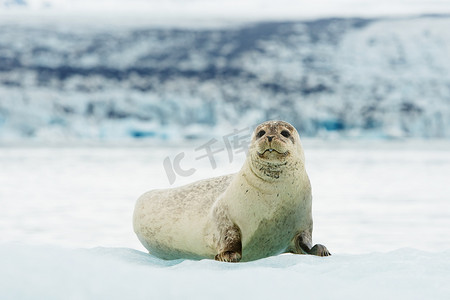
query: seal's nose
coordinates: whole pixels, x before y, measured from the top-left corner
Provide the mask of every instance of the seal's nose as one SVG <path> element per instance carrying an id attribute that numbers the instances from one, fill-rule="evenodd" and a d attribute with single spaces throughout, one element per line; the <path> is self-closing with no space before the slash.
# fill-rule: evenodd
<path id="1" fill-rule="evenodd" d="M 269 142 L 271 142 L 274 137 L 275 136 L 267 136 Z"/>

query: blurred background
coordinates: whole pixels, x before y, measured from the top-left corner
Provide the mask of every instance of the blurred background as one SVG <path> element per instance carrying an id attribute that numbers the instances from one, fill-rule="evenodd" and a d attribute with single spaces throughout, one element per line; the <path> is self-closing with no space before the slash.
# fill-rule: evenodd
<path id="1" fill-rule="evenodd" d="M 330 1 L 269 1 L 261 0 L 239 1 L 172 0 L 168 1 L 138 0 L 127 1 L 115 0 L 74 1 L 68 0 L 2 0 L 0 6 L 0 144 L 12 141 L 57 141 L 156 139 L 178 141 L 221 136 L 229 133 L 232 128 L 241 128 L 273 118 L 280 118 L 292 123 L 304 137 L 411 138 L 450 138 L 450 15 L 450 1 L 373 1 Z"/>
<path id="2" fill-rule="evenodd" d="M 280 0 L 276 1 L 256 0 L 128 0 L 0 0 L 0 205 L 0 241 L 85 247 L 100 246 L 123 246 L 144 250 L 132 232 L 131 219 L 134 203 L 139 195 L 150 189 L 176 186 L 199 179 L 238 171 L 245 158 L 244 152 L 227 145 L 226 137 L 250 134 L 255 124 L 271 119 L 280 119 L 293 123 L 303 139 L 314 196 L 315 239 L 324 244 L 333 252 L 356 253 L 411 247 L 427 250 L 450 249 L 450 223 L 450 153 L 450 1 L 442 0 Z M 205 143 L 215 142 L 214 164 L 204 156 Z M 183 157 L 180 165 L 174 166 L 175 157 Z"/>

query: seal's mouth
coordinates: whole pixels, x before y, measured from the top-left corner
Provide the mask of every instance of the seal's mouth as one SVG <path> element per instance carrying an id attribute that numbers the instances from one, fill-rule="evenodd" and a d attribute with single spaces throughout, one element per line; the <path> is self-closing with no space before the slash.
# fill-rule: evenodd
<path id="1" fill-rule="evenodd" d="M 262 157 L 267 153 L 273 153 L 278 154 L 283 156 L 287 156 L 289 153 L 289 151 L 283 152 L 281 152 L 273 148 L 267 148 L 269 149 L 265 149 L 262 153 L 258 151 L 257 152 L 260 157 Z"/>

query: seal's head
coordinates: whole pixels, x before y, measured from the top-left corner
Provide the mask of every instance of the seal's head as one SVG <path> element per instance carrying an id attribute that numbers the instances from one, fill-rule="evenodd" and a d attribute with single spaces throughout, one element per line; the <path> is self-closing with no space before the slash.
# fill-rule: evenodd
<path id="1" fill-rule="evenodd" d="M 257 126 L 252 136 L 251 145 L 249 149 L 249 153 L 252 164 L 252 168 L 255 173 L 262 173 L 266 177 L 279 178 L 282 173 L 283 167 L 289 165 L 304 166 L 304 156 L 298 132 L 291 124 L 283 121 L 267 121 Z"/>

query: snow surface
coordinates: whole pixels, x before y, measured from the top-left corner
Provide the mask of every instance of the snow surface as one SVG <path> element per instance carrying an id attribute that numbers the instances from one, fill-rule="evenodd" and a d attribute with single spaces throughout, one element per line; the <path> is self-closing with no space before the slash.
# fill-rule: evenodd
<path id="1" fill-rule="evenodd" d="M 132 144 L 127 147 L 118 145 L 49 147 L 7 146 L 0 147 L 0 242 L 20 242 L 30 244 L 46 244 L 73 247 L 128 247 L 145 250 L 134 235 L 131 224 L 131 217 L 136 199 L 143 193 L 151 189 L 174 187 L 204 178 L 237 172 L 244 161 L 244 153 L 234 153 L 231 164 L 226 150 L 214 156 L 218 168 L 213 169 L 207 158 L 195 160 L 206 152 L 194 151 L 204 143 L 197 141 L 190 144 L 168 147 L 161 146 L 161 142 L 149 142 L 145 144 Z M 442 141 L 386 141 L 327 141 L 305 140 L 304 147 L 306 152 L 307 168 L 313 187 L 314 240 L 318 243 L 325 243 L 333 253 L 359 254 L 375 251 L 384 252 L 406 247 L 427 251 L 450 250 L 450 184 L 450 143 Z M 177 176 L 174 183 L 170 185 L 163 162 L 166 158 L 173 160 L 178 153 L 186 153 L 180 165 L 184 169 L 196 168 L 194 174 L 188 177 Z M 218 142 L 213 149 L 218 149 L 224 144 Z"/>
<path id="2" fill-rule="evenodd" d="M 412 249 L 400 249 L 392 252 L 355 255 L 338 254 L 325 258 L 287 254 L 247 263 L 229 264 L 209 260 L 195 261 L 163 261 L 136 250 L 120 248 L 98 248 L 82 250 L 71 250 L 52 247 L 13 245 L 0 245 L 0 296 L 4 299 L 203 299 L 278 299 L 285 298 L 334 299 L 447 299 L 450 295 L 450 251 L 425 252 Z"/>
<path id="3" fill-rule="evenodd" d="M 231 297 L 239 299 L 297 297 L 320 299 L 448 299 L 450 295 L 450 200 L 450 143 L 442 141 L 323 141 L 307 139 L 303 141 L 313 190 L 314 242 L 325 244 L 334 256 L 326 258 L 307 256 L 283 255 L 243 264 L 228 264 L 211 261 L 163 261 L 147 254 L 133 233 L 131 219 L 134 204 L 139 195 L 150 189 L 177 186 L 200 179 L 238 171 L 244 159 L 244 153 L 234 155 L 231 164 L 225 151 L 216 156 L 217 168 L 213 170 L 208 160 L 196 160 L 195 148 L 201 145 L 200 141 L 176 146 L 163 146 L 157 142 L 133 143 L 126 146 L 116 144 L 49 146 L 12 145 L 0 147 L 0 289 L 0 299 L 174 299 L 223 299 Z M 164 158 L 172 158 L 180 152 L 185 152 L 182 168 L 197 168 L 191 177 L 177 177 L 174 184 L 170 185 L 163 166 Z"/>

